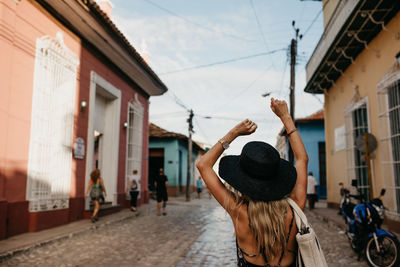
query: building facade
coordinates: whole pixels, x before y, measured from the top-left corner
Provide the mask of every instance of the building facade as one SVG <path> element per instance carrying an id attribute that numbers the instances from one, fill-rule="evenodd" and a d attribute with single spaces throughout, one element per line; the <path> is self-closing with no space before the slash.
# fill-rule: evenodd
<path id="1" fill-rule="evenodd" d="M 324 120 L 324 111 L 322 110 L 304 118 L 295 119 L 295 125 L 301 137 L 309 157 L 308 172 L 312 172 L 317 182 L 317 192 L 320 199 L 326 199 L 327 196 L 326 191 L 326 176 L 325 143 Z M 281 158 L 288 160 L 289 147 L 289 143 L 287 139 L 284 135 L 284 129 L 282 129 L 279 134 L 277 140 L 276 148 L 280 154 Z"/>
<path id="2" fill-rule="evenodd" d="M 95 167 L 100 168 L 107 192 L 107 198 L 110 208 L 108 212 L 116 211 L 128 204 L 125 197 L 125 191 L 127 175 L 134 167 L 140 170 L 143 185 L 147 185 L 148 121 L 149 96 L 166 93 L 166 87 L 119 31 L 110 19 L 94 1 L 52 1 L 8 0 L 0 2 L 0 75 L 2 82 L 1 90 L 0 129 L 0 239 L 26 232 L 46 229 L 84 218 L 90 214 L 89 198 L 84 194 L 89 182 L 90 173 Z M 147 186 L 143 186 L 141 203 L 148 201 Z"/>
<path id="3" fill-rule="evenodd" d="M 337 206 L 340 201 L 339 185 L 340 181 L 350 188 L 351 180 L 357 180 L 362 194 L 367 197 L 378 197 L 382 188 L 387 189 L 383 201 L 387 208 L 386 215 L 388 224 L 395 229 L 400 230 L 400 138 L 400 93 L 399 89 L 400 75 L 399 61 L 400 43 L 400 1 L 377 1 L 334 1 L 334 9 L 328 8 L 333 12 L 324 12 L 326 24 L 324 32 L 314 52 L 306 65 L 307 79 L 306 92 L 325 94 L 325 127 L 327 158 L 327 171 L 328 203 L 332 206 Z M 365 152 L 365 142 L 364 137 L 366 133 L 373 136 L 368 142 L 370 161 Z"/>
<path id="4" fill-rule="evenodd" d="M 150 139 L 149 144 L 149 188 L 153 189 L 154 178 L 159 174 L 159 169 L 163 167 L 165 175 L 168 177 L 168 194 L 171 196 L 177 196 L 185 192 L 186 188 L 188 173 L 188 137 L 184 135 L 167 131 L 151 123 L 149 125 L 149 135 Z M 205 151 L 200 145 L 193 141 L 192 151 L 191 174 L 190 180 L 189 180 L 193 190 L 195 185 L 195 181 L 200 175 L 195 165 L 198 160 L 205 152 Z"/>

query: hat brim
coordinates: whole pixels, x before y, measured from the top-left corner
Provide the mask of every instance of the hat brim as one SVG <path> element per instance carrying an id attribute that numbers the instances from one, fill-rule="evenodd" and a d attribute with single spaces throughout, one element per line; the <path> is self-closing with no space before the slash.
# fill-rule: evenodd
<path id="1" fill-rule="evenodd" d="M 219 166 L 219 176 L 242 194 L 249 196 L 252 200 L 269 201 L 279 200 L 290 194 L 294 187 L 297 179 L 297 173 L 295 168 L 287 161 L 283 159 L 280 159 L 280 164 L 279 171 L 273 179 L 265 180 L 253 178 L 242 170 L 239 162 L 240 156 L 234 156 L 233 155 L 222 157 Z"/>

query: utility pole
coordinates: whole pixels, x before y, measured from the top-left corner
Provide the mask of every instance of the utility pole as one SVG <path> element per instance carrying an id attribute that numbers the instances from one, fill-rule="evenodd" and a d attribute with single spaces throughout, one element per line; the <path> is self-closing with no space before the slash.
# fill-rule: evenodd
<path id="1" fill-rule="evenodd" d="M 188 161 L 187 166 L 188 164 L 187 175 L 186 194 L 186 201 L 190 201 L 190 194 L 191 178 L 192 172 L 191 174 L 192 166 L 192 143 L 193 123 L 193 119 L 194 113 L 193 115 L 193 110 L 190 110 L 189 117 L 187 120 L 188 124 L 188 130 L 189 134 L 188 143 Z"/>
<path id="2" fill-rule="evenodd" d="M 292 25 L 295 31 L 295 36 L 296 37 L 291 40 L 290 50 L 291 60 L 291 65 L 290 86 L 290 109 L 289 111 L 292 118 L 293 122 L 295 122 L 295 70 L 297 51 L 297 44 L 298 38 L 302 39 L 302 35 L 299 35 L 299 28 L 295 28 L 295 21 L 292 21 Z M 288 141 L 289 149 L 289 161 L 292 165 L 294 162 L 294 154 L 289 142 Z"/>

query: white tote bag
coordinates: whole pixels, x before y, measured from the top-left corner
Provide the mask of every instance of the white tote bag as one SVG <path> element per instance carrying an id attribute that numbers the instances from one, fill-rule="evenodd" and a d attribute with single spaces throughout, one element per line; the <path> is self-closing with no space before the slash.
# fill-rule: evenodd
<path id="1" fill-rule="evenodd" d="M 297 266 L 302 267 L 328 267 L 321 247 L 317 237 L 314 231 L 311 226 L 308 222 L 307 218 L 303 212 L 299 207 L 292 199 L 288 198 L 289 205 L 293 208 L 298 232 L 296 235 L 296 240 L 298 244 L 298 253 Z"/>

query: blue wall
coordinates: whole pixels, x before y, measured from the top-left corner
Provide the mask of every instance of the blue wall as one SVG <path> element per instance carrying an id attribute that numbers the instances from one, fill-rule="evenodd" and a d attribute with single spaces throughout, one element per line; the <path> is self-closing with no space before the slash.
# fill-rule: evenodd
<path id="1" fill-rule="evenodd" d="M 155 140 L 150 140 L 149 145 L 149 149 L 154 148 L 160 149 L 164 149 L 164 172 L 168 179 L 168 186 L 179 186 L 179 167 L 181 167 L 182 181 L 181 185 L 184 186 L 186 185 L 187 177 L 187 167 L 188 153 L 187 142 L 182 140 L 176 139 L 159 139 Z M 192 155 L 192 162 L 194 163 L 197 153 L 194 145 L 193 144 Z M 192 172 L 191 183 L 193 183 L 194 164 L 192 164 Z M 179 151 L 181 151 L 181 157 L 182 161 L 179 165 Z"/>
<path id="2" fill-rule="evenodd" d="M 317 181 L 318 186 L 318 190 L 322 195 L 326 196 L 326 188 L 319 188 L 320 181 L 319 154 L 319 142 L 325 142 L 324 124 L 322 120 L 321 122 L 303 123 L 296 122 L 296 127 L 301 137 L 308 155 L 309 159 L 308 168 L 308 172 L 312 172 Z"/>

